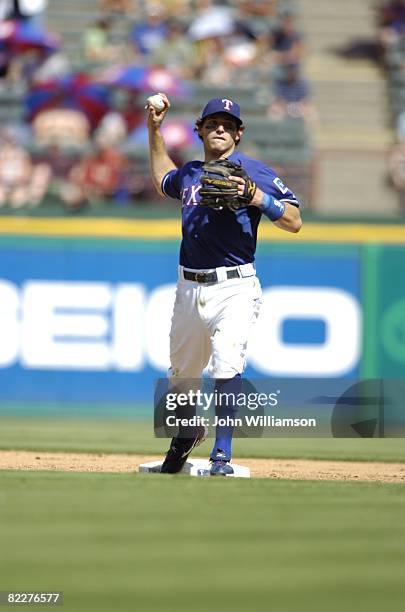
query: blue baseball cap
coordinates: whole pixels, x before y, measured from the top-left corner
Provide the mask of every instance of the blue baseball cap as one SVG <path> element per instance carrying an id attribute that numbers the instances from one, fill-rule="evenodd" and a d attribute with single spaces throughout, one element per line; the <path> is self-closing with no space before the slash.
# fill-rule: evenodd
<path id="1" fill-rule="evenodd" d="M 208 116 L 217 113 L 226 113 L 233 117 L 240 125 L 242 122 L 240 115 L 240 106 L 235 102 L 227 98 L 214 98 L 209 101 L 204 108 L 201 116 L 203 120 Z"/>

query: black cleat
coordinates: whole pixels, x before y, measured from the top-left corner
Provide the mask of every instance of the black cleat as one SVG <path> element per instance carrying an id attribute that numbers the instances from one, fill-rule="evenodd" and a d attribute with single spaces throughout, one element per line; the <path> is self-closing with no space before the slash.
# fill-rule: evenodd
<path id="1" fill-rule="evenodd" d="M 206 427 L 200 427 L 197 436 L 192 438 L 184 438 L 176 437 L 172 439 L 170 446 L 165 459 L 161 467 L 161 473 L 167 473 L 174 474 L 180 472 L 186 462 L 188 457 L 194 448 L 195 448 L 205 441 L 207 433 Z"/>

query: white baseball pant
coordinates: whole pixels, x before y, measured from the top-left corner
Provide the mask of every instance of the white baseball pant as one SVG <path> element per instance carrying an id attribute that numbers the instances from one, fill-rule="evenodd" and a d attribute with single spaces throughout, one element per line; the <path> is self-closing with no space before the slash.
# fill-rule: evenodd
<path id="1" fill-rule="evenodd" d="M 258 316 L 261 303 L 261 287 L 252 263 L 232 268 L 217 268 L 213 270 L 192 270 L 179 266 L 179 274 L 170 335 L 170 361 L 169 378 L 200 378 L 207 364 L 210 378 L 227 379 L 243 372 L 245 365 L 248 339 L 252 327 Z M 205 284 L 184 279 L 184 270 L 194 272 L 217 272 L 218 282 Z M 240 277 L 228 279 L 226 275 L 227 271 L 237 269 Z"/>

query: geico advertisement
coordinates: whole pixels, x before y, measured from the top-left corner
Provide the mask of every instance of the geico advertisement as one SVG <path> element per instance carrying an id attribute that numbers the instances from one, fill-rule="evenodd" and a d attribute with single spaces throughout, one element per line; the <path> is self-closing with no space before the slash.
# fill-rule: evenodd
<path id="1" fill-rule="evenodd" d="M 168 254 L 76 253 L 55 252 L 49 255 L 21 252 L 11 262 L 12 254 L 3 253 L 0 282 L 0 397 L 26 396 L 53 397 L 59 393 L 84 399 L 134 400 L 152 389 L 153 379 L 166 371 L 169 363 L 169 331 L 174 300 L 177 259 L 175 252 Z M 247 374 L 273 377 L 351 377 L 357 374 L 361 353 L 362 337 L 362 313 L 359 301 L 357 262 L 347 259 L 273 255 L 262 257 L 258 270 L 263 290 L 261 312 L 250 339 Z"/>

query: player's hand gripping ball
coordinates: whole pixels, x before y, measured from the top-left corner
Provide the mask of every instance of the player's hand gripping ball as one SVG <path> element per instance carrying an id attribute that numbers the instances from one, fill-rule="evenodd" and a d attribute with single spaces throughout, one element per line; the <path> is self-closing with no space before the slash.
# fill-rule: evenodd
<path id="1" fill-rule="evenodd" d="M 222 159 L 209 162 L 203 163 L 203 173 L 200 180 L 202 186 L 200 190 L 200 195 L 201 199 L 200 204 L 218 210 L 227 209 L 235 211 L 242 207 L 250 204 L 256 192 L 257 186 L 255 182 L 251 179 L 241 165 L 232 162 L 226 159 Z M 238 194 L 238 183 L 228 178 L 231 176 L 244 178 L 245 184 L 243 194 Z"/>
<path id="2" fill-rule="evenodd" d="M 157 94 L 156 94 L 147 98 L 146 102 L 148 106 L 152 106 L 157 112 L 161 112 L 165 107 L 165 102 L 161 95 Z"/>

